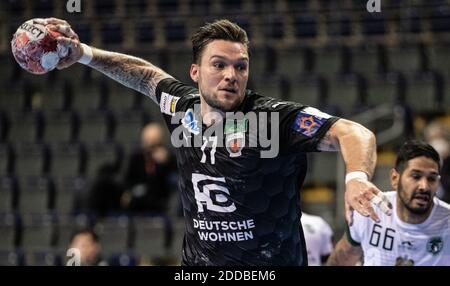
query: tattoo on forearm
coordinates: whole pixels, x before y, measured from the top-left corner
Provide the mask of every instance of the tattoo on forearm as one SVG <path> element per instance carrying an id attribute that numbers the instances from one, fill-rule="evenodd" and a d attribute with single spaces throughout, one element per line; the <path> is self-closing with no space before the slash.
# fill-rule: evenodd
<path id="1" fill-rule="evenodd" d="M 94 49 L 94 57 L 92 61 L 89 65 L 99 71 L 125 86 L 133 89 L 151 98 L 157 103 L 155 93 L 157 84 L 163 79 L 170 77 L 169 75 L 159 68 L 144 60 L 128 55 L 105 51 L 97 49 Z"/>
<path id="2" fill-rule="evenodd" d="M 333 151 L 331 152 L 339 151 L 340 149 L 339 141 L 335 138 L 331 132 L 332 131 L 328 131 L 325 135 L 320 141 L 318 145 L 318 150 L 323 151 Z"/>

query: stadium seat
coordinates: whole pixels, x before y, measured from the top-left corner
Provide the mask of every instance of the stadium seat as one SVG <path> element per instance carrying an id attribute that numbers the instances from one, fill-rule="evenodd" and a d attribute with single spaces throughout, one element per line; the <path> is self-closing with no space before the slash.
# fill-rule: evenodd
<path id="1" fill-rule="evenodd" d="M 148 123 L 150 118 L 147 113 L 139 110 L 125 110 L 115 115 L 117 123 L 115 130 L 114 140 L 119 143 L 124 147 L 126 151 L 131 151 L 130 147 L 133 146 L 140 141 L 140 133 L 144 124 Z"/>
<path id="2" fill-rule="evenodd" d="M 178 14 L 180 6 L 180 1 L 178 0 L 157 0 L 156 3 L 157 1 L 156 5 L 158 10 L 158 15 L 164 15 L 169 14 L 173 15 L 174 14 Z"/>
<path id="3" fill-rule="evenodd" d="M 203 15 L 207 15 L 210 9 L 212 0 L 189 0 L 189 9 L 191 13 L 198 13 Z"/>
<path id="4" fill-rule="evenodd" d="M 280 15 L 274 14 L 270 14 L 263 18 L 264 23 L 263 24 L 264 29 L 263 33 L 266 40 L 279 40 L 283 39 L 285 35 L 284 22 L 283 23 L 284 18 Z"/>
<path id="5" fill-rule="evenodd" d="M 137 216 L 133 218 L 133 222 L 136 233 L 136 237 L 134 246 L 135 252 L 142 256 L 153 257 L 160 257 L 170 254 L 171 248 L 173 243 L 172 239 L 173 231 L 173 226 L 167 217 L 155 216 Z"/>
<path id="6" fill-rule="evenodd" d="M 0 250 L 10 250 L 18 246 L 20 242 L 20 232 L 21 222 L 20 218 L 17 214 L 6 212 L 0 212 Z"/>
<path id="7" fill-rule="evenodd" d="M 0 213 L 16 211 L 18 207 L 19 192 L 17 180 L 13 177 L 7 176 L 0 176 Z"/>
<path id="8" fill-rule="evenodd" d="M 80 114 L 80 127 L 78 135 L 78 140 L 84 143 L 103 142 L 108 140 L 112 138 L 113 132 L 113 119 L 111 113 L 107 112 L 92 110 L 88 110 Z"/>
<path id="9" fill-rule="evenodd" d="M 56 188 L 55 209 L 58 214 L 68 215 L 69 214 L 76 214 L 86 210 L 87 208 L 87 204 L 86 199 L 88 195 L 88 190 L 89 186 L 87 181 L 82 177 L 64 177 L 56 182 Z"/>
<path id="10" fill-rule="evenodd" d="M 165 38 L 167 43 L 182 42 L 186 41 L 186 23 L 180 20 L 167 20 L 164 26 L 164 30 Z"/>
<path id="11" fill-rule="evenodd" d="M 306 10 L 310 1 L 304 0 L 287 0 L 287 6 L 289 10 L 289 11 L 293 11 Z"/>
<path id="12" fill-rule="evenodd" d="M 31 214 L 23 216 L 23 234 L 22 249 L 27 252 L 40 251 L 44 251 L 56 245 L 56 218 L 54 215 L 46 214 Z"/>
<path id="13" fill-rule="evenodd" d="M 124 253 L 112 254 L 108 260 L 109 266 L 138 266 L 139 264 L 139 257 L 136 255 L 132 253 L 128 252 Z"/>
<path id="14" fill-rule="evenodd" d="M 337 162 L 338 158 L 336 153 L 330 152 L 322 152 L 320 153 L 310 153 L 308 159 L 311 164 L 310 168 L 311 172 L 310 179 L 314 184 L 319 185 L 335 185 L 337 176 L 336 169 L 337 171 Z"/>
<path id="15" fill-rule="evenodd" d="M 17 81 L 14 85 L 8 86 L 8 93 L 3 93 L 0 97 L 0 108 L 4 111 L 17 112 L 25 110 L 30 108 L 31 104 L 31 96 L 25 92 L 27 85 L 22 81 Z M 16 62 L 12 64 L 17 65 Z"/>
<path id="16" fill-rule="evenodd" d="M 54 15 L 54 5 L 53 0 L 37 0 L 32 2 L 32 13 L 34 17 L 44 18 L 51 17 Z"/>
<path id="17" fill-rule="evenodd" d="M 35 143 L 22 143 L 17 145 L 16 152 L 15 166 L 14 170 L 16 174 L 20 175 L 21 177 L 34 176 L 40 176 L 48 172 L 49 164 L 50 160 L 48 146 L 43 144 Z"/>
<path id="18" fill-rule="evenodd" d="M 98 220 L 95 226 L 95 229 L 99 236 L 102 246 L 103 252 L 106 257 L 114 253 L 125 252 L 129 248 L 130 226 L 130 220 L 128 216 L 124 215 L 120 215 L 116 216 L 109 216 Z"/>
<path id="19" fill-rule="evenodd" d="M 37 251 L 33 252 L 28 256 L 29 258 L 27 262 L 27 265 L 34 266 L 63 266 L 63 257 L 60 252 L 54 251 L 50 251 L 46 250 L 44 251 Z"/>
<path id="20" fill-rule="evenodd" d="M 410 72 L 417 71 L 421 70 L 423 66 L 420 51 L 418 45 L 405 45 L 401 46 L 387 48 L 387 52 L 388 66 L 389 70 L 399 72 Z"/>
<path id="21" fill-rule="evenodd" d="M 369 106 L 375 106 L 383 104 L 389 104 L 393 105 L 398 102 L 399 90 L 400 87 L 399 82 L 399 77 L 397 73 L 388 73 L 386 74 L 369 74 L 366 78 L 366 101 Z"/>
<path id="22" fill-rule="evenodd" d="M 115 143 L 96 142 L 98 143 L 86 144 L 87 157 L 87 161 L 86 170 L 85 174 L 88 179 L 92 179 L 96 177 L 101 168 L 103 168 L 106 166 L 110 166 L 116 170 L 119 170 L 122 162 L 123 155 L 123 151 L 121 146 Z"/>
<path id="23" fill-rule="evenodd" d="M 153 22 L 149 21 L 140 20 L 140 21 L 136 23 L 135 28 L 136 41 L 140 44 L 153 44 L 155 37 L 154 25 Z"/>
<path id="24" fill-rule="evenodd" d="M 9 130 L 9 124 L 7 116 L 4 112 L 0 111 L 0 142 L 5 142 L 7 138 Z"/>
<path id="25" fill-rule="evenodd" d="M 352 49 L 351 54 L 351 59 L 352 67 L 351 69 L 353 72 L 365 74 L 372 74 L 381 70 L 380 48 L 375 45 L 367 44 L 368 45 L 363 45 L 359 47 Z"/>
<path id="26" fill-rule="evenodd" d="M 431 30 L 435 33 L 446 33 L 450 32 L 450 8 L 447 3 L 441 5 L 436 7 L 435 7 L 432 13 L 430 21 L 431 26 Z"/>
<path id="27" fill-rule="evenodd" d="M 122 24 L 121 22 L 114 22 L 116 21 L 112 22 L 103 23 L 101 27 L 101 33 L 102 43 L 106 45 L 118 45 L 122 44 L 124 38 Z"/>
<path id="28" fill-rule="evenodd" d="M 351 16 L 344 13 L 340 13 L 335 15 L 333 14 L 330 15 L 326 22 L 327 34 L 327 35 L 332 36 L 351 36 L 353 32 L 353 28 L 352 23 Z"/>
<path id="29" fill-rule="evenodd" d="M 0 266 L 24 266 L 26 265 L 25 260 L 25 256 L 23 252 L 19 250 L 0 250 Z"/>
<path id="30" fill-rule="evenodd" d="M 75 32 L 76 31 L 79 37 L 81 42 L 88 43 L 92 42 L 92 28 L 90 24 L 86 22 L 76 22 L 73 24 L 73 28 Z M 73 70 L 73 67 L 71 67 L 71 70 Z"/>
<path id="31" fill-rule="evenodd" d="M 59 143 L 54 143 L 50 145 L 50 150 L 52 159 L 51 161 L 50 172 L 55 179 L 60 179 L 68 177 L 75 177 L 80 175 L 83 171 L 85 167 L 86 161 L 86 155 L 85 150 L 83 145 L 79 143 L 61 142 Z"/>
<path id="32" fill-rule="evenodd" d="M 292 80 L 297 78 L 300 74 L 306 70 L 305 63 L 307 55 L 306 50 L 302 48 L 297 46 L 282 48 L 276 49 L 275 53 L 276 59 L 276 67 L 275 71 L 286 76 Z"/>
<path id="33" fill-rule="evenodd" d="M 336 106 L 340 108 L 345 114 L 351 113 L 361 98 L 361 83 L 359 77 L 353 74 L 349 74 L 345 75 L 338 75 L 329 79 L 328 84 L 328 92 L 326 97 L 328 105 L 332 106 Z"/>
<path id="34" fill-rule="evenodd" d="M 362 32 L 365 36 L 375 36 L 384 35 L 386 32 L 386 20 L 383 14 L 381 13 L 362 13 L 362 15 L 363 15 L 361 20 Z"/>
<path id="35" fill-rule="evenodd" d="M 78 119 L 75 113 L 70 111 L 53 110 L 55 111 L 50 111 L 44 114 L 45 122 L 44 135 L 43 133 L 42 141 L 47 143 L 66 142 L 74 141 L 76 137 L 76 133 L 78 126 Z"/>
<path id="36" fill-rule="evenodd" d="M 264 77 L 256 79 L 255 77 L 254 82 L 254 91 L 263 95 L 279 99 L 281 99 L 283 95 L 282 96 L 281 81 L 281 76 L 277 75 L 272 75 L 269 80 L 267 80 L 269 79 Z"/>
<path id="37" fill-rule="evenodd" d="M 434 45 L 430 45 L 428 49 L 429 53 L 428 54 L 430 62 L 430 68 L 438 71 L 443 73 L 445 75 L 450 75 L 450 45 L 440 44 L 436 44 Z"/>
<path id="38" fill-rule="evenodd" d="M 124 1 L 125 11 L 127 16 L 145 15 L 145 14 L 147 11 L 148 5 L 148 1 L 144 0 L 127 0 L 129 1 Z"/>
<path id="39" fill-rule="evenodd" d="M 305 38 L 315 38 L 318 32 L 318 27 L 317 20 L 313 15 L 303 14 L 295 17 L 294 22 L 294 26 L 295 36 L 300 39 Z"/>
<path id="40" fill-rule="evenodd" d="M 424 73 L 414 73 L 406 74 L 407 91 L 406 96 L 406 101 L 413 111 L 420 112 L 424 112 L 436 110 L 439 106 L 438 105 L 436 83 L 436 75 L 430 72 Z"/>
<path id="41" fill-rule="evenodd" d="M 317 76 L 311 75 L 303 75 L 292 81 L 291 97 L 290 98 L 291 100 L 307 105 L 317 107 L 320 101 L 323 96 L 323 79 Z"/>
<path id="42" fill-rule="evenodd" d="M 14 161 L 14 154 L 11 145 L 4 143 L 0 143 L 0 176 L 2 176 L 9 175 L 13 173 Z"/>
<path id="43" fill-rule="evenodd" d="M 8 141 L 12 143 L 27 142 L 35 142 L 39 141 L 42 135 L 43 127 L 43 118 L 41 113 L 35 112 L 9 112 L 8 116 L 10 124 L 9 130 Z"/>
<path id="44" fill-rule="evenodd" d="M 187 83 L 191 82 L 190 74 L 189 74 L 192 61 L 192 51 L 183 48 L 181 49 L 177 49 L 170 51 L 169 60 L 168 72 L 173 76 L 179 80 L 183 82 Z"/>
<path id="45" fill-rule="evenodd" d="M 264 46 L 259 48 L 251 47 L 250 64 L 250 78 L 252 79 L 270 75 L 279 69 L 277 62 L 278 57 L 277 56 L 274 48 L 270 46 Z"/>
<path id="46" fill-rule="evenodd" d="M 20 189 L 19 200 L 19 207 L 21 214 L 42 213 L 46 213 L 53 209 L 54 209 L 55 197 L 55 187 L 54 183 L 50 178 L 44 177 L 19 177 L 19 185 Z"/>
<path id="47" fill-rule="evenodd" d="M 83 112 L 87 110 L 98 109 L 104 109 L 106 105 L 107 101 L 107 94 L 102 94 L 101 91 L 100 84 L 90 83 L 92 84 L 80 84 L 76 89 L 70 105 L 71 109 L 75 111 Z"/>
<path id="48" fill-rule="evenodd" d="M 319 49 L 315 49 L 314 56 L 314 72 L 323 75 L 328 76 L 332 76 L 345 69 L 343 67 L 344 63 L 344 51 L 345 51 L 342 47 L 336 46 L 327 46 Z"/>
<path id="49" fill-rule="evenodd" d="M 117 0 L 95 0 L 94 3 L 94 10 L 96 15 L 99 16 L 103 16 L 107 15 L 109 16 L 113 15 L 116 11 L 117 6 L 116 1 Z"/>

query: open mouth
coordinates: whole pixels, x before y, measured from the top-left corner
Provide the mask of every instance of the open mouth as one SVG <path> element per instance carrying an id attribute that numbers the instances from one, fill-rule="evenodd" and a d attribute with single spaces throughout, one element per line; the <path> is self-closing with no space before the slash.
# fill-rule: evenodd
<path id="1" fill-rule="evenodd" d="M 233 88 L 223 88 L 220 90 L 225 91 L 229 93 L 233 93 L 233 94 L 237 93 L 237 90 Z"/>
<path id="2" fill-rule="evenodd" d="M 420 202 L 424 203 L 428 203 L 430 200 L 431 199 L 430 196 L 426 195 L 419 195 L 415 196 L 412 198 Z"/>

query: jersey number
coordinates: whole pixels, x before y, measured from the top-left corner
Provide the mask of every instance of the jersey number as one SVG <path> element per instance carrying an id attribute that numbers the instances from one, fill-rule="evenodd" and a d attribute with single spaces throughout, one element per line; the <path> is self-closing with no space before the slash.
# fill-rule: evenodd
<path id="1" fill-rule="evenodd" d="M 204 212 L 204 208 L 211 211 L 219 212 L 224 213 L 228 213 L 232 212 L 236 210 L 235 204 L 230 199 L 230 193 L 226 185 L 225 178 L 221 177 L 215 177 L 207 176 L 202 174 L 198 174 L 192 173 L 192 181 L 195 194 L 195 198 L 197 203 L 198 208 L 198 212 Z"/>
<path id="2" fill-rule="evenodd" d="M 206 163 L 206 155 L 205 150 L 209 142 L 211 142 L 210 160 L 212 165 L 216 164 L 215 163 L 215 154 L 217 146 L 218 139 L 216 136 L 212 136 L 207 138 L 203 137 L 204 142 L 201 148 L 202 154 L 201 163 Z"/>
<path id="3" fill-rule="evenodd" d="M 390 228 L 386 228 L 385 230 L 382 247 L 384 249 L 390 251 L 393 249 L 395 230 Z M 379 231 L 382 230 L 382 226 L 378 224 L 374 224 L 371 235 L 370 239 L 369 244 L 377 248 L 380 243 L 382 233 Z"/>

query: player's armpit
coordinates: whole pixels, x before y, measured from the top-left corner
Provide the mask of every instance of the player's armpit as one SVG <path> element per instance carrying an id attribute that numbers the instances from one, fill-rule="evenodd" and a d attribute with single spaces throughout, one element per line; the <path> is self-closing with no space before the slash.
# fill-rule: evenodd
<path id="1" fill-rule="evenodd" d="M 355 266 L 361 262 L 363 253 L 361 247 L 353 245 L 350 243 L 346 232 L 337 244 L 335 248 L 332 252 L 327 262 L 326 266 Z"/>

